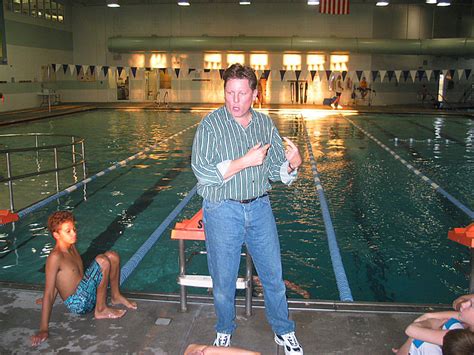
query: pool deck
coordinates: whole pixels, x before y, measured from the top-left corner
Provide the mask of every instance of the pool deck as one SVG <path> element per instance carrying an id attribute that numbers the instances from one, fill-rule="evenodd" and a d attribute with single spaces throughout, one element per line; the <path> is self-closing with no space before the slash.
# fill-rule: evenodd
<path id="1" fill-rule="evenodd" d="M 32 121 L 40 119 L 52 118 L 73 113 L 99 109 L 146 110 L 164 111 L 177 110 L 184 110 L 188 111 L 193 110 L 207 112 L 222 105 L 222 103 L 196 104 L 182 103 L 172 103 L 169 105 L 159 105 L 153 102 L 110 102 L 108 103 L 70 103 L 51 106 L 51 113 L 44 107 L 12 111 L 0 112 L 0 126 L 10 125 Z M 459 110 L 438 110 L 417 105 L 396 105 L 392 106 L 360 106 L 354 107 L 348 106 L 343 108 L 350 110 L 356 110 L 360 112 L 378 113 L 391 114 L 419 114 L 421 113 L 431 115 L 462 115 L 474 119 L 474 112 L 463 111 Z M 327 106 L 306 104 L 295 104 L 275 105 L 264 105 L 264 109 L 276 110 L 281 109 L 289 109 L 300 110 L 317 109 L 338 112 L 342 112 L 338 110 L 333 110 Z"/>
<path id="2" fill-rule="evenodd" d="M 95 320 L 92 314 L 81 316 L 68 313 L 63 303 L 58 300 L 53 308 L 50 324 L 50 338 L 35 349 L 30 346 L 30 337 L 38 330 L 42 307 L 34 303 L 42 294 L 40 290 L 19 289 L 2 285 L 0 289 L 0 353 L 83 353 L 182 354 L 190 343 L 211 344 L 215 335 L 214 327 L 215 317 L 211 297 L 191 297 L 188 303 L 188 313 L 179 312 L 178 295 L 127 295 L 137 301 L 139 309 L 135 311 L 128 311 L 121 320 Z M 386 304 L 357 304 L 302 300 L 289 300 L 291 318 L 296 321 L 298 338 L 304 347 L 305 354 L 391 354 L 391 347 L 400 345 L 404 340 L 404 329 L 421 312 L 432 308 L 406 305 Z M 232 345 L 268 354 L 284 354 L 283 348 L 279 348 L 273 341 L 273 334 L 265 318 L 262 299 L 258 298 L 254 300 L 253 316 L 247 318 L 242 307 L 237 308 L 237 328 L 232 339 Z M 447 309 L 440 305 L 434 309 Z M 243 300 L 239 299 L 238 304 L 242 306 Z"/>

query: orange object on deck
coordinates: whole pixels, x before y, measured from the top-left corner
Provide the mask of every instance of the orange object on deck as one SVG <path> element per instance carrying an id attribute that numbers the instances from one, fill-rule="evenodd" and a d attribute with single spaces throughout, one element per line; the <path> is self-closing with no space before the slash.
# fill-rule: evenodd
<path id="1" fill-rule="evenodd" d="M 202 219 L 203 212 L 201 208 L 192 218 L 188 220 L 184 220 L 180 223 L 176 223 L 175 227 L 171 233 L 171 239 L 197 240 L 205 240 L 204 225 Z"/>
<path id="2" fill-rule="evenodd" d="M 453 230 L 448 232 L 448 237 L 449 239 L 471 248 L 474 248 L 474 223 L 471 223 L 470 225 L 464 228 L 454 228 Z"/>
<path id="3" fill-rule="evenodd" d="M 5 224 L 15 222 L 19 220 L 19 217 L 17 213 L 12 213 L 11 211 L 7 210 L 0 210 L 0 224 Z"/>

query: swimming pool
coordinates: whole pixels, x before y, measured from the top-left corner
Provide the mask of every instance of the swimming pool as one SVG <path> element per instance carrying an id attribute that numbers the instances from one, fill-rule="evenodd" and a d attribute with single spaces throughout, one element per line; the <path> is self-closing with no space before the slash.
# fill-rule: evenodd
<path id="1" fill-rule="evenodd" d="M 328 111 L 280 112 L 271 114 L 282 134 L 297 141 L 305 159 L 298 179 L 290 188 L 276 184 L 270 194 L 280 234 L 285 278 L 308 292 L 314 299 L 337 300 L 339 296 L 328 250 L 326 233 L 305 143 L 307 129 L 330 211 L 352 295 L 355 301 L 388 301 L 422 303 L 448 303 L 456 296 L 467 291 L 470 268 L 468 249 L 447 240 L 447 231 L 454 227 L 468 225 L 470 218 L 410 171 L 357 127 L 363 128 L 429 177 L 470 209 L 474 204 L 473 183 L 474 171 L 473 120 L 460 116 L 442 116 L 359 114 L 350 116 Z M 79 229 L 78 249 L 87 262 L 98 253 L 111 248 L 119 252 L 125 263 L 196 183 L 190 167 L 190 151 L 195 128 L 171 139 L 165 139 L 197 123 L 206 113 L 96 110 L 22 125 L 1 128 L 0 133 L 45 132 L 85 137 L 89 176 L 158 142 L 157 149 L 146 157 L 89 183 L 85 202 L 81 189 L 25 217 L 15 226 L 0 226 L 0 280 L 33 284 L 44 283 L 43 264 L 54 243 L 45 228 L 47 216 L 59 208 L 74 209 Z M 141 292 L 178 292 L 176 281 L 178 266 L 177 242 L 170 240 L 168 230 L 123 285 L 125 290 Z M 177 219 L 190 218 L 200 207 L 200 197 L 194 197 Z M 206 257 L 196 256 L 189 270 L 198 273 L 205 273 Z M 45 176 L 40 182 L 42 193 L 55 191 L 54 178 Z M 27 205 L 29 196 L 25 194 L 18 203 Z M 202 246 L 195 242 L 190 250 L 199 250 Z M 64 177 L 64 187 L 74 179 Z M 289 297 L 301 297 L 290 289 Z M 5 190 L 1 190 L 3 204 Z"/>

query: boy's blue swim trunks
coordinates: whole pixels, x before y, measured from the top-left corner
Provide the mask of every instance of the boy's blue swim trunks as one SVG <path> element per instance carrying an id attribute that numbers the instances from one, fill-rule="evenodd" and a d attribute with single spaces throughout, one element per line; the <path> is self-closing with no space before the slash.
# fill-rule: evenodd
<path id="1" fill-rule="evenodd" d="M 103 277 L 100 266 L 95 259 L 85 273 L 83 278 L 77 288 L 75 293 L 68 297 L 64 302 L 64 303 L 70 312 L 78 314 L 85 314 L 92 311 L 95 307 L 96 303 L 96 297 L 97 289 Z"/>

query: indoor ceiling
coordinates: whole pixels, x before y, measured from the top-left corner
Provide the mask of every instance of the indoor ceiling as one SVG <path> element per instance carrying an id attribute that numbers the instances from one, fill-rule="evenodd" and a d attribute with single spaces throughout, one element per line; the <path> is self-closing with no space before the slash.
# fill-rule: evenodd
<path id="1" fill-rule="evenodd" d="M 165 4 L 177 4 L 177 0 L 119 0 L 121 5 L 142 5 Z M 307 4 L 307 0 L 251 0 L 252 4 L 246 6 L 251 6 L 254 4 L 263 4 L 267 5 L 276 4 L 285 4 L 283 3 L 305 5 Z M 206 4 L 222 4 L 224 3 L 229 4 L 233 3 L 238 4 L 239 0 L 188 0 L 191 4 L 191 8 L 193 5 Z M 75 4 L 80 4 L 84 6 L 106 6 L 106 0 L 69 0 Z M 390 4 L 424 4 L 427 6 L 436 6 L 434 5 L 427 5 L 424 0 L 390 0 Z M 452 5 L 468 5 L 473 8 L 474 0 L 452 0 Z M 375 0 L 350 0 L 350 3 L 355 4 L 363 3 L 368 4 L 373 3 L 375 7 Z M 313 6 L 306 5 L 311 9 Z M 317 6 L 313 7 L 317 9 Z"/>

